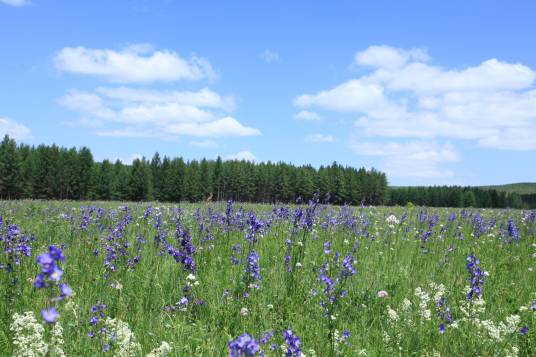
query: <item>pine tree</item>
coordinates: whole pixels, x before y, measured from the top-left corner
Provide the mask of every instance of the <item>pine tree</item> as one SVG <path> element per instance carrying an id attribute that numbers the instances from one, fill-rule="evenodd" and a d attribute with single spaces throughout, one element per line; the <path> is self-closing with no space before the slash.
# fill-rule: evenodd
<path id="1" fill-rule="evenodd" d="M 21 169 L 20 161 L 15 140 L 11 139 L 6 134 L 0 145 L 0 197 L 11 199 L 19 198 L 21 192 L 20 177 L 21 173 L 20 169 Z"/>

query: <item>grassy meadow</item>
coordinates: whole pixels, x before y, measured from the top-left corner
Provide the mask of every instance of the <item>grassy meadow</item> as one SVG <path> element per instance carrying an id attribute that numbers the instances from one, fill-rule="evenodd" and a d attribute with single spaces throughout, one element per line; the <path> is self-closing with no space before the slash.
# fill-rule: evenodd
<path id="1" fill-rule="evenodd" d="M 285 356 L 536 356 L 536 211 L 405 207 L 341 207 L 315 202 L 286 206 L 258 205 L 225 202 L 175 205 L 152 203 L 30 201 L 4 201 L 0 203 L 0 295 L 0 355 L 84 356 L 104 355 L 117 356 L 245 356 L 250 355 Z"/>

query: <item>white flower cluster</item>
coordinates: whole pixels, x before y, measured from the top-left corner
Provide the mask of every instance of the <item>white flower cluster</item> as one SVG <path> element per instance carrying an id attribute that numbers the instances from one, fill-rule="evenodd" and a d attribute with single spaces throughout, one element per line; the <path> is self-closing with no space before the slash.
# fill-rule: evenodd
<path id="1" fill-rule="evenodd" d="M 389 318 L 393 321 L 398 321 L 399 319 L 399 317 L 398 313 L 389 306 L 388 307 L 388 314 Z"/>
<path id="2" fill-rule="evenodd" d="M 191 274 L 190 274 L 186 277 L 187 283 L 186 281 L 186 285 L 190 287 L 197 286 L 200 284 L 195 275 Z"/>
<path id="3" fill-rule="evenodd" d="M 63 336 L 63 329 L 60 323 L 56 322 L 51 332 L 50 351 L 50 355 L 56 357 L 64 357 L 66 356 L 63 350 L 64 343 Z"/>
<path id="4" fill-rule="evenodd" d="M 13 356 L 18 357 L 30 357 L 45 356 L 48 351 L 48 346 L 44 340 L 43 333 L 44 335 L 44 327 L 38 323 L 32 311 L 29 311 L 22 314 L 15 313 L 13 316 L 13 320 L 10 329 L 13 334 L 13 348 L 14 346 Z"/>
<path id="5" fill-rule="evenodd" d="M 167 342 L 163 341 L 162 341 L 161 345 L 158 347 L 154 349 L 148 354 L 147 353 L 146 357 L 164 357 L 170 354 L 172 349 L 172 348 Z"/>
<path id="6" fill-rule="evenodd" d="M 141 345 L 137 341 L 134 334 L 130 329 L 128 324 L 119 319 L 113 318 L 114 319 L 107 317 L 104 324 L 108 331 L 109 331 L 115 335 L 117 350 L 115 355 L 121 357 L 138 356 L 141 352 Z"/>
<path id="7" fill-rule="evenodd" d="M 481 327 L 486 330 L 490 338 L 496 341 L 503 341 L 504 338 L 515 333 L 521 320 L 520 316 L 516 315 L 511 315 L 506 317 L 505 321 L 501 322 L 497 324 L 490 320 L 486 320 L 478 321 Z"/>
<path id="8" fill-rule="evenodd" d="M 442 284 L 437 284 L 433 282 L 432 281 L 429 285 L 430 288 L 434 295 L 434 301 L 436 302 L 440 300 L 440 298 L 445 296 L 447 291 L 446 287 Z"/>
<path id="9" fill-rule="evenodd" d="M 465 318 L 472 318 L 480 316 L 481 314 L 485 312 L 485 306 L 486 304 L 484 299 L 480 297 L 481 298 L 474 298 L 470 301 L 464 300 L 460 305 L 460 309 Z M 469 287 L 468 290 L 470 289 Z"/>
<path id="10" fill-rule="evenodd" d="M 398 225 L 400 222 L 396 216 L 392 214 L 386 218 L 385 222 L 388 224 L 389 228 L 393 229 L 396 226 L 394 225 Z"/>
<path id="11" fill-rule="evenodd" d="M 420 287 L 417 287 L 414 292 L 415 296 L 419 299 L 419 306 L 420 310 L 419 313 L 421 317 L 425 320 L 430 320 L 431 318 L 431 312 L 429 308 L 428 310 L 428 305 L 430 301 L 430 296 L 425 290 Z"/>

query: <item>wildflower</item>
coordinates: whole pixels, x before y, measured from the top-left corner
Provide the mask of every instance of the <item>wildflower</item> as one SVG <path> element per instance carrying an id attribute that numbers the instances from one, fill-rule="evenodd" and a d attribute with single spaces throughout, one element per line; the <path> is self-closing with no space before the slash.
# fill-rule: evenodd
<path id="1" fill-rule="evenodd" d="M 252 281 L 257 281 L 261 279 L 260 274 L 259 257 L 254 250 L 251 250 L 250 254 L 248 257 L 247 261 L 247 265 L 245 268 L 246 273 L 248 273 L 249 277 Z"/>
<path id="2" fill-rule="evenodd" d="M 172 350 L 172 348 L 167 342 L 163 341 L 162 341 L 161 345 L 158 347 L 154 349 L 148 354 L 147 353 L 146 357 L 164 357 L 170 354 Z"/>
<path id="3" fill-rule="evenodd" d="M 382 298 L 387 297 L 389 295 L 388 292 L 384 291 L 385 290 L 381 290 L 377 292 L 377 297 Z"/>
<path id="4" fill-rule="evenodd" d="M 242 307 L 240 311 L 240 315 L 242 316 L 246 316 L 249 315 L 249 311 L 246 307 Z"/>
<path id="5" fill-rule="evenodd" d="M 60 323 L 56 323 L 52 329 L 51 333 L 50 350 L 50 355 L 56 357 L 64 357 L 66 356 L 63 350 L 64 343 L 63 336 L 63 329 Z"/>
<path id="6" fill-rule="evenodd" d="M 524 335 L 528 333 L 529 330 L 527 326 L 523 326 L 519 331 L 520 336 L 521 335 Z"/>
<path id="7" fill-rule="evenodd" d="M 229 349 L 229 357 L 254 356 L 260 349 L 259 344 L 250 334 L 246 333 L 233 340 L 228 343 Z"/>
<path id="8" fill-rule="evenodd" d="M 43 309 L 41 310 L 41 314 L 44 320 L 48 323 L 54 323 L 57 319 L 59 317 L 59 313 L 57 311 L 55 307 L 51 307 L 48 309 Z"/>
<path id="9" fill-rule="evenodd" d="M 48 351 L 48 346 L 44 340 L 44 327 L 38 323 L 32 311 L 29 311 L 22 314 L 15 313 L 13 316 L 13 321 L 10 327 L 10 331 L 13 333 L 13 356 L 45 356 Z"/>
<path id="10" fill-rule="evenodd" d="M 466 266 L 466 270 L 470 273 L 470 279 L 471 286 L 469 291 L 467 294 L 467 300 L 472 300 L 474 296 L 480 298 L 481 294 L 481 288 L 484 283 L 484 278 L 488 275 L 487 272 L 483 272 L 478 266 L 481 262 L 472 254 L 467 257 L 468 264 L 467 262 Z"/>
<path id="11" fill-rule="evenodd" d="M 444 335 L 445 329 L 445 323 L 449 324 L 453 323 L 452 322 L 450 307 L 446 305 L 446 300 L 442 295 L 437 301 L 436 303 L 438 316 L 439 316 L 440 320 L 444 321 L 446 323 L 442 322 L 439 326 L 439 332 Z"/>
<path id="12" fill-rule="evenodd" d="M 397 226 L 400 222 L 395 215 L 392 214 L 388 216 L 385 221 L 391 229 L 395 227 L 396 224 Z"/>
<path id="13" fill-rule="evenodd" d="M 508 224 L 508 233 L 511 238 L 515 241 L 519 240 L 519 232 L 514 223 L 512 219 L 509 219 Z"/>
<path id="14" fill-rule="evenodd" d="M 398 313 L 389 306 L 388 307 L 388 314 L 389 318 L 393 321 L 397 321 L 399 318 L 399 317 Z"/>
<path id="15" fill-rule="evenodd" d="M 298 336 L 294 334 L 292 330 L 288 330 L 284 331 L 283 336 L 287 345 L 286 357 L 297 356 L 301 356 L 301 341 Z"/>
<path id="16" fill-rule="evenodd" d="M 104 326 L 107 331 L 112 331 L 112 339 L 114 343 L 116 351 L 116 355 L 124 357 L 137 356 L 141 353 L 141 346 L 138 342 L 134 334 L 130 329 L 129 325 L 125 322 L 121 320 L 116 318 L 112 319 L 108 317 L 104 322 Z"/>
<path id="17" fill-rule="evenodd" d="M 443 334 L 445 333 L 445 324 L 443 323 L 442 322 L 439 326 L 439 331 L 442 335 Z"/>

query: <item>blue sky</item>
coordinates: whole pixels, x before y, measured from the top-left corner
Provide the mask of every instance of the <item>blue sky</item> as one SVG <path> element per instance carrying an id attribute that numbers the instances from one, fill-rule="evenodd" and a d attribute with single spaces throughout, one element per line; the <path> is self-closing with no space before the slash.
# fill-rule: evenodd
<path id="1" fill-rule="evenodd" d="M 391 185 L 443 184 L 476 185 L 536 180 L 536 50 L 534 46 L 536 2 L 530 1 L 188 1 L 158 0 L 118 1 L 0 0 L 0 134 L 7 133 L 24 143 L 90 147 L 96 160 L 119 158 L 127 162 L 137 156 L 151 157 L 154 152 L 191 159 L 205 157 L 243 158 L 320 165 L 336 161 L 346 165 L 374 167 L 387 172 Z"/>

